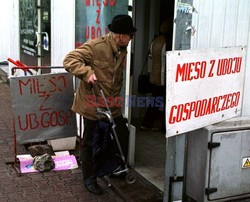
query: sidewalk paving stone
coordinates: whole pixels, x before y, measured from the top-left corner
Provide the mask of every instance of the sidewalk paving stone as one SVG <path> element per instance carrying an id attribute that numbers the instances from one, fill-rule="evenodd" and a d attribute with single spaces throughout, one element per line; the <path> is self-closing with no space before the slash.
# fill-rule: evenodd
<path id="1" fill-rule="evenodd" d="M 104 190 L 104 195 L 95 195 L 88 192 L 83 185 L 81 169 L 79 165 L 78 169 L 63 171 L 53 171 L 41 173 L 29 173 L 23 174 L 19 177 L 14 169 L 11 165 L 7 165 L 6 162 L 13 161 L 14 157 L 13 131 L 11 97 L 10 86 L 2 81 L 0 84 L 0 202 L 7 202 L 24 201 L 26 202 L 31 201 L 62 202 L 60 201 L 71 202 L 75 201 L 94 202 L 99 202 L 103 201 L 108 202 L 120 202 L 125 200 L 111 188 L 108 185 L 103 179 L 98 179 L 98 182 Z M 155 196 L 154 192 L 145 186 L 139 179 L 135 185 L 128 185 L 122 180 L 120 179 L 114 182 L 120 190 L 120 192 L 126 194 L 128 201 L 136 201 L 143 199 L 142 201 L 147 198 L 149 202 L 154 202 L 152 195 Z M 28 153 L 23 145 L 17 145 L 17 154 L 26 154 Z M 143 197 L 137 196 L 138 194 L 143 195 Z M 154 201 L 160 201 L 159 199 Z"/>

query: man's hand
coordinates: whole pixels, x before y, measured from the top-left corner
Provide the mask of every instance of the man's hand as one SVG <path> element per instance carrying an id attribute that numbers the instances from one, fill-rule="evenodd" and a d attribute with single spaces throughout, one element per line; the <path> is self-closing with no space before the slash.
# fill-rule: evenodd
<path id="1" fill-rule="evenodd" d="M 95 84 L 97 81 L 96 75 L 94 74 L 90 76 L 88 80 L 88 83 L 91 84 Z"/>

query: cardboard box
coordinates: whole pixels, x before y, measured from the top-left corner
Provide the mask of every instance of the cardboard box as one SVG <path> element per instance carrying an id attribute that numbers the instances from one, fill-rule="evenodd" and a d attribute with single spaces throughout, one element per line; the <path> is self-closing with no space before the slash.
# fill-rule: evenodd
<path id="1" fill-rule="evenodd" d="M 62 138 L 60 139 L 48 140 L 48 144 L 52 146 L 54 151 L 67 150 L 74 150 L 76 146 L 76 137 L 77 139 L 76 135 L 75 137 Z"/>

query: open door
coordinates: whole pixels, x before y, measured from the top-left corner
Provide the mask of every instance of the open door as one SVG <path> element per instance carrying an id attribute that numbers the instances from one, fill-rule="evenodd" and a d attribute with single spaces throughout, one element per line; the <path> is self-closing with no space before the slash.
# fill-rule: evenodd
<path id="1" fill-rule="evenodd" d="M 134 14 L 136 22 L 137 31 L 134 42 L 135 46 L 133 66 L 133 85 L 132 94 L 136 95 L 136 99 L 140 101 L 147 97 L 151 97 L 151 94 L 139 94 L 137 90 L 138 78 L 140 74 L 143 63 L 150 47 L 151 42 L 159 33 L 161 24 L 165 21 L 168 21 L 169 31 L 165 41 L 172 43 L 166 49 L 165 51 L 190 49 L 190 40 L 194 30 L 191 27 L 193 7 L 192 6 L 192 0 L 184 0 L 180 1 L 176 0 L 156 0 L 154 1 L 134 1 Z M 183 176 L 183 167 L 179 164 L 178 160 L 183 163 L 184 147 L 185 139 L 183 138 L 171 140 L 166 140 L 166 134 L 159 131 L 145 131 L 141 129 L 141 124 L 143 120 L 146 108 L 147 107 L 137 106 L 132 108 L 132 112 L 131 123 L 136 126 L 135 156 L 134 169 L 153 185 L 165 194 L 166 201 L 168 201 L 168 197 L 172 198 L 178 198 L 182 192 L 182 182 L 170 182 L 173 176 Z M 147 69 L 149 73 L 151 70 L 151 60 L 147 60 Z M 160 122 L 158 119 L 158 126 L 157 121 L 153 126 L 159 128 Z M 167 141 L 169 144 L 168 151 L 166 152 Z M 179 151 L 177 155 L 175 151 Z M 166 158 L 168 162 L 166 164 Z"/>
<path id="2" fill-rule="evenodd" d="M 150 47 L 152 40 L 159 35 L 161 24 L 166 21 L 168 21 L 168 28 L 169 30 L 166 39 L 170 45 L 167 50 L 171 50 L 173 32 L 174 10 L 174 0 L 157 0 L 153 1 L 135 1 L 133 6 L 134 12 L 133 16 L 135 19 L 135 24 L 138 30 L 135 36 L 134 43 L 133 78 L 133 83 L 132 94 L 136 100 L 136 106 L 132 106 L 131 121 L 132 125 L 136 126 L 135 155 L 134 170 L 159 190 L 163 192 L 164 190 L 164 179 L 166 148 L 166 140 L 164 132 L 161 129 L 161 121 L 158 116 L 154 123 L 154 127 L 160 129 L 157 131 L 146 131 L 141 129 L 141 125 L 146 111 L 146 102 L 142 103 L 148 98 L 152 98 L 152 94 L 139 94 L 137 90 L 138 78 L 141 72 L 142 67 Z M 151 59 L 149 58 L 147 62 L 147 69 L 149 73 L 151 70 Z M 165 110 L 159 109 L 159 114 L 163 114 Z"/>
<path id="3" fill-rule="evenodd" d="M 166 158 L 165 165 L 164 188 L 164 201 L 177 201 L 182 199 L 182 192 L 184 184 L 184 172 L 185 150 L 186 135 L 182 134 L 180 135 L 166 138 Z M 172 44 L 172 51 L 179 50 L 186 50 L 190 49 L 191 45 L 191 36 L 195 32 L 192 26 L 192 13 L 195 11 L 192 5 L 193 0 L 183 0 L 181 1 L 175 0 L 174 9 L 173 37 Z M 166 116 L 166 124 L 168 124 L 168 119 Z M 166 91 L 166 95 L 168 98 L 168 91 Z"/>

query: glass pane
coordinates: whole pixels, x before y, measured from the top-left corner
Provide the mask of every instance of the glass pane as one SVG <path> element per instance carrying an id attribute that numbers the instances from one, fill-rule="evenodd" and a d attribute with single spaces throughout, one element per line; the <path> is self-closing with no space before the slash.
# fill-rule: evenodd
<path id="1" fill-rule="evenodd" d="M 99 37 L 109 32 L 107 26 L 111 21 L 113 17 L 118 14 L 128 14 L 128 0 L 105 0 L 101 1 L 87 0 L 76 0 L 76 23 L 75 27 L 76 33 L 75 40 L 76 38 L 75 46 L 77 47 L 86 41 L 92 39 Z"/>
<path id="2" fill-rule="evenodd" d="M 38 21 L 37 16 L 36 1 L 34 0 L 20 0 L 20 8 L 19 6 L 20 12 L 20 54 L 21 62 L 22 62 L 27 65 L 37 65 L 37 59 L 36 55 L 37 55 L 36 39 L 37 25 Z"/>
<path id="3" fill-rule="evenodd" d="M 189 29 L 187 30 L 188 27 L 192 25 L 192 8 L 193 0 L 184 0 L 182 1 L 177 3 L 177 16 L 175 20 L 176 25 L 175 38 L 175 42 L 174 49 L 177 50 L 188 50 L 190 49 L 191 41 L 191 30 Z"/>

